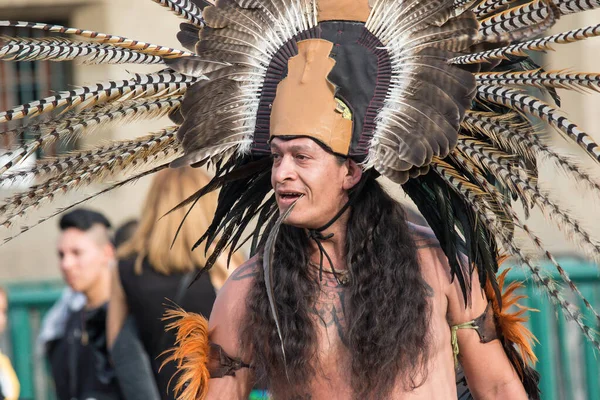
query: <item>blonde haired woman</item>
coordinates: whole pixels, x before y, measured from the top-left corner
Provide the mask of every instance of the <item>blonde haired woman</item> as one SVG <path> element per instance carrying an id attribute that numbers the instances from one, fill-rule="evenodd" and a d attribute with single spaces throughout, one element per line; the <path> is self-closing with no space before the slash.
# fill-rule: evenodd
<path id="1" fill-rule="evenodd" d="M 155 177 L 148 194 L 139 224 L 132 237 L 118 248 L 119 267 L 114 279 L 108 321 L 108 343 L 111 348 L 130 315 L 135 323 L 143 348 L 148 355 L 160 398 L 167 399 L 175 398 L 168 382 L 176 371 L 174 364 L 168 364 L 158 371 L 162 360 L 159 356 L 166 350 L 174 347 L 174 335 L 165 332 L 165 323 L 161 320 L 168 300 L 178 303 L 183 309 L 209 317 L 217 291 L 224 283 L 228 276 L 225 256 L 188 288 L 191 278 L 206 262 L 204 248 L 191 251 L 192 246 L 203 234 L 212 220 L 217 200 L 217 193 L 208 194 L 198 201 L 188 216 L 172 246 L 173 239 L 187 211 L 187 206 L 165 216 L 166 213 L 211 180 L 202 169 L 185 168 L 164 170 Z M 245 261 L 236 253 L 232 258 L 230 271 Z"/>

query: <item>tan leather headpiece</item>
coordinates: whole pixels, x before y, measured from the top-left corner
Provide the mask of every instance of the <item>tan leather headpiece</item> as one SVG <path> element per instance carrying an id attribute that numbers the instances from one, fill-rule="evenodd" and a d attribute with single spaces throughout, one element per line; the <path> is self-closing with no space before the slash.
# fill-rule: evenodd
<path id="1" fill-rule="evenodd" d="M 327 79 L 336 62 L 329 56 L 334 44 L 324 39 L 311 39 L 298 42 L 298 55 L 290 58 L 288 65 L 288 75 L 278 85 L 271 112 L 270 129 L 271 138 L 279 136 L 305 136 L 315 138 L 330 148 L 333 152 L 344 155 L 348 155 L 352 139 L 352 120 L 344 113 L 345 109 L 335 98 L 336 86 Z"/>
<path id="2" fill-rule="evenodd" d="M 369 0 L 320 0 L 317 2 L 318 18 L 318 22 L 338 20 L 366 22 L 370 13 L 370 9 Z"/>

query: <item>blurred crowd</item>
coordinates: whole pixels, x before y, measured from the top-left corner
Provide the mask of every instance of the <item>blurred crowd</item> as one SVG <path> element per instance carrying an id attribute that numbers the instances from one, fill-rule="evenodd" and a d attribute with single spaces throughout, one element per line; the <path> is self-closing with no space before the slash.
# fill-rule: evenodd
<path id="1" fill-rule="evenodd" d="M 163 318 L 168 307 L 177 307 L 209 317 L 218 291 L 232 271 L 245 260 L 239 253 L 233 254 L 228 268 L 226 256 L 221 259 L 207 272 L 202 271 L 207 256 L 204 247 L 189 251 L 208 227 L 215 211 L 217 193 L 208 194 L 198 201 L 188 213 L 189 207 L 175 208 L 209 182 L 210 178 L 201 169 L 181 168 L 162 171 L 154 179 L 138 220 L 131 220 L 114 229 L 109 217 L 91 209 L 79 208 L 64 214 L 59 223 L 60 234 L 57 246 L 61 273 L 67 286 L 62 295 L 46 315 L 40 329 L 38 344 L 48 361 L 58 400 L 138 400 L 162 400 L 175 399 L 176 365 L 165 361 L 175 344 L 175 335 L 165 330 L 167 323 Z M 19 399 L 19 383 L 9 359 L 0 352 L 0 399 Z M 0 334 L 7 327 L 7 294 L 0 288 Z"/>

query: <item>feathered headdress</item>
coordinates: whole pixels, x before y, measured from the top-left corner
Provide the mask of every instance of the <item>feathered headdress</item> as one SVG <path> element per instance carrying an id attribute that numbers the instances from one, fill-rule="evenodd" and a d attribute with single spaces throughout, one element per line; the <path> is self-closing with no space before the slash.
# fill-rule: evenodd
<path id="1" fill-rule="evenodd" d="M 600 35 L 600 24 L 548 36 L 542 36 L 561 16 L 600 7 L 600 0 L 536 0 L 528 2 L 501 0 L 219 0 L 212 6 L 197 0 L 154 0 L 187 20 L 177 36 L 186 50 L 179 50 L 112 35 L 54 25 L 12 21 L 0 22 L 0 26 L 36 29 L 66 34 L 68 38 L 28 39 L 3 37 L 0 42 L 0 57 L 9 60 L 77 60 L 88 63 L 137 63 L 162 65 L 164 69 L 151 74 L 79 88 L 13 108 L 0 114 L 0 123 L 27 117 L 40 136 L 0 158 L 0 183 L 27 175 L 39 180 L 29 191 L 17 194 L 0 207 L 0 225 L 8 227 L 33 208 L 61 193 L 97 181 L 117 181 L 103 192 L 168 166 L 211 164 L 217 170 L 214 180 L 181 206 L 187 206 L 208 191 L 221 188 L 217 212 L 210 228 L 198 242 L 209 245 L 218 238 L 212 261 L 228 246 L 233 250 L 250 239 L 254 250 L 263 243 L 278 214 L 270 184 L 269 140 L 276 136 L 312 136 L 333 152 L 359 161 L 365 170 L 373 170 L 403 187 L 434 231 L 467 298 L 470 271 L 463 271 L 458 262 L 464 253 L 477 268 L 482 284 L 490 283 L 498 299 L 502 299 L 496 281 L 497 257 L 501 250 L 513 256 L 530 271 L 532 277 L 599 350 L 600 344 L 579 310 L 565 300 L 561 287 L 550 280 L 515 241 L 515 231 L 523 231 L 556 267 L 566 287 L 582 298 L 580 291 L 511 206 L 511 198 L 521 201 L 527 210 L 538 207 L 571 239 L 594 256 L 600 255 L 600 244 L 572 217 L 537 186 L 537 158 L 550 158 L 570 176 L 600 194 L 600 186 L 572 160 L 562 157 L 544 142 L 531 120 L 542 120 L 579 145 L 593 159 L 600 162 L 600 150 L 592 138 L 559 112 L 556 88 L 583 91 L 600 89 L 599 74 L 544 70 L 527 57 L 531 53 Z M 78 136 L 103 124 L 168 114 L 176 124 L 145 137 L 42 161 L 32 169 L 12 172 L 16 166 L 39 148 L 59 139 Z M 532 95 L 528 89 L 539 88 L 552 98 L 550 104 Z M 61 113 L 42 120 L 41 115 L 61 109 Z M 587 307 L 600 319 L 587 300 L 582 300 Z M 20 133 L 8 130 L 1 135 Z"/>

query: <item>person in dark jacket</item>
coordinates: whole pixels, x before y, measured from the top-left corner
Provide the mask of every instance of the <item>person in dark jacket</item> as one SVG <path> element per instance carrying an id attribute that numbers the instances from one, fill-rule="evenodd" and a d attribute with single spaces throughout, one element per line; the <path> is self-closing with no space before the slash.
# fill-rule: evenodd
<path id="1" fill-rule="evenodd" d="M 59 222 L 61 233 L 58 244 L 58 251 L 61 272 L 65 281 L 74 291 L 82 293 L 86 299 L 86 306 L 76 311 L 70 311 L 66 319 L 63 335 L 47 344 L 46 350 L 55 384 L 58 400 L 119 400 L 123 398 L 117 383 L 114 371 L 108 359 L 106 343 L 106 322 L 107 304 L 110 294 L 110 274 L 115 265 L 115 253 L 110 234 L 111 224 L 101 213 L 85 209 L 78 209 L 64 215 Z"/>
<path id="2" fill-rule="evenodd" d="M 143 346 L 149 357 L 160 399 L 166 400 L 174 399 L 173 388 L 169 383 L 176 372 L 176 366 L 171 362 L 161 366 L 166 357 L 160 355 L 174 347 L 175 337 L 171 332 L 165 332 L 166 322 L 162 320 L 168 304 L 176 304 L 186 310 L 209 316 L 218 290 L 228 277 L 225 256 L 209 272 L 203 274 L 188 288 L 193 278 L 206 261 L 204 250 L 190 251 L 196 241 L 208 226 L 214 213 L 217 199 L 216 193 L 205 196 L 193 208 L 172 246 L 177 230 L 187 211 L 185 207 L 169 214 L 165 214 L 209 182 L 210 178 L 201 169 L 186 168 L 163 170 L 156 177 L 149 191 L 138 226 L 131 239 L 118 248 L 119 266 L 113 275 L 112 291 L 109 309 L 108 340 L 116 370 L 121 371 L 128 381 L 138 379 L 137 390 L 128 390 L 127 400 L 140 399 L 139 393 L 149 390 L 140 377 L 140 370 L 133 375 L 130 368 L 122 368 L 119 363 L 132 364 L 129 357 L 121 357 L 121 352 L 114 351 L 113 346 L 118 346 L 124 330 L 130 330 L 129 320 L 132 316 Z M 244 261 L 237 252 L 229 265 L 232 270 Z M 137 369 L 143 369 L 143 362 L 137 362 Z M 127 352 L 130 346 L 121 346 Z M 128 343 L 132 343 L 132 339 L 127 337 Z"/>

